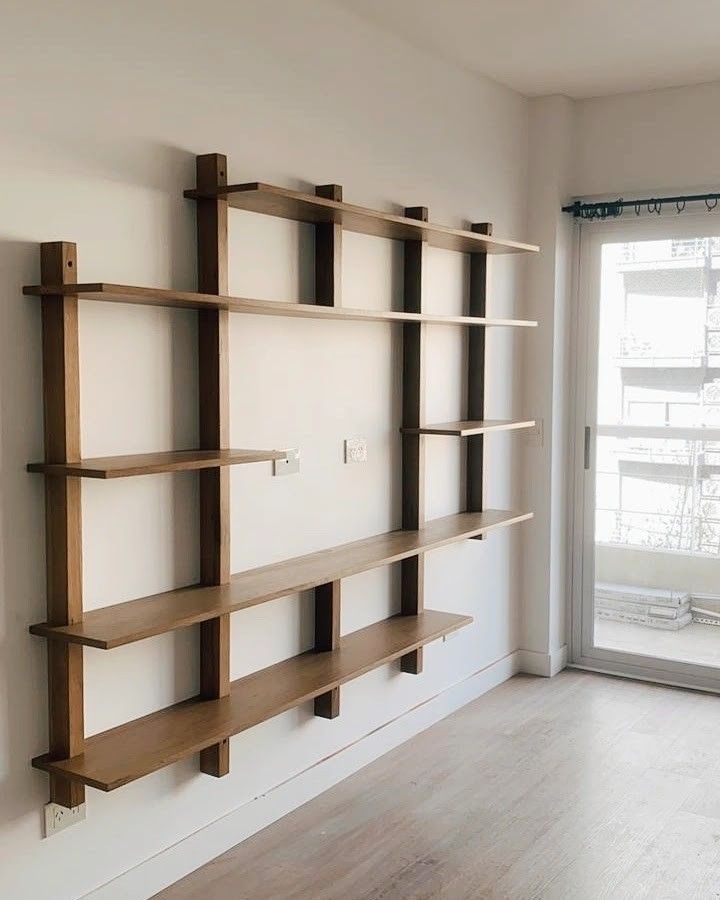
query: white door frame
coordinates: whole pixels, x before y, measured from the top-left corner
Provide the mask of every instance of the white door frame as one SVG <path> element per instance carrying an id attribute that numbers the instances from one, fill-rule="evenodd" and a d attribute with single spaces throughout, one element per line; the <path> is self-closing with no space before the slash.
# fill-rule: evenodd
<path id="1" fill-rule="evenodd" d="M 594 583 L 594 494 L 596 459 L 595 425 L 596 421 L 599 308 L 599 272 L 602 243 L 673 238 L 678 239 L 720 235 L 720 215 L 704 212 L 636 217 L 631 209 L 618 219 L 579 224 L 578 229 L 575 296 L 576 304 L 575 331 L 571 361 L 574 368 L 576 390 L 571 431 L 571 456 L 574 472 L 570 515 L 572 542 L 569 594 L 570 606 L 568 643 L 570 666 L 720 693 L 720 667 L 706 666 L 593 647 L 592 587 Z M 587 462 L 585 458 L 585 427 L 591 427 Z"/>

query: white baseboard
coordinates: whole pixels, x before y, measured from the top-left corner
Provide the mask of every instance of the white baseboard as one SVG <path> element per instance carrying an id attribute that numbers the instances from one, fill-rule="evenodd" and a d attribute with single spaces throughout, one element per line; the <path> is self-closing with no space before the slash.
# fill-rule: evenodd
<path id="1" fill-rule="evenodd" d="M 83 896 L 86 900 L 145 900 L 315 797 L 376 759 L 521 671 L 520 654 L 527 651 L 516 651 L 486 667 L 376 729 L 355 742 L 219 819 L 146 860 L 102 886 Z"/>
<path id="2" fill-rule="evenodd" d="M 522 649 L 518 651 L 520 669 L 521 673 L 537 675 L 545 677 L 552 677 L 558 673 L 567 666 L 567 645 L 547 653 Z"/>

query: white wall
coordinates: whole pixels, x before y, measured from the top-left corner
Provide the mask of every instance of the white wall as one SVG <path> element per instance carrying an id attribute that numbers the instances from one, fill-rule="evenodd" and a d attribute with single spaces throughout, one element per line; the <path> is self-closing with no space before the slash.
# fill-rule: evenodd
<path id="1" fill-rule="evenodd" d="M 567 575 L 571 530 L 569 481 L 563 471 L 569 471 L 574 399 L 574 358 L 576 299 L 572 282 L 572 268 L 575 258 L 572 220 L 558 209 L 573 197 L 629 197 L 638 193 L 716 189 L 720 178 L 720 122 L 714 112 L 720 102 L 720 82 L 690 87 L 636 93 L 579 101 L 561 97 L 536 98 L 530 101 L 530 159 L 528 239 L 542 243 L 544 253 L 528 262 L 524 294 L 527 313 L 541 319 L 540 341 L 522 350 L 525 413 L 545 419 L 544 447 L 524 450 L 524 466 L 533 476 L 525 481 L 529 506 L 536 510 L 536 518 L 524 534 L 523 603 L 521 646 L 541 670 L 544 656 L 550 654 L 550 666 L 563 659 L 567 632 Z"/>
<path id="2" fill-rule="evenodd" d="M 601 193 L 616 196 L 635 190 L 657 192 L 664 188 L 716 188 L 720 177 L 720 160 L 717 149 L 720 138 L 720 121 L 715 113 L 720 103 L 720 82 L 696 86 L 628 94 L 577 102 L 577 127 L 572 191 L 577 197 Z"/>
<path id="3" fill-rule="evenodd" d="M 570 279 L 571 228 L 560 208 L 568 197 L 575 110 L 572 100 L 558 96 L 531 100 L 529 141 L 530 159 L 528 232 L 533 241 L 541 245 L 542 253 L 528 259 L 524 294 L 525 314 L 539 321 L 538 336 L 525 336 L 522 356 L 525 412 L 540 423 L 541 436 L 534 445 L 524 447 L 523 469 L 532 475 L 524 480 L 526 506 L 535 511 L 535 518 L 523 534 L 522 602 L 523 606 L 521 644 L 526 656 L 525 668 L 540 674 L 553 674 L 565 665 L 565 606 L 567 575 L 567 439 L 570 396 L 567 366 L 571 304 Z"/>
<path id="4" fill-rule="evenodd" d="M 28 761 L 47 747 L 45 647 L 26 627 L 44 616 L 43 484 L 23 466 L 42 455 L 40 325 L 37 301 L 21 296 L 21 285 L 38 281 L 38 241 L 64 239 L 78 242 L 79 278 L 192 289 L 195 283 L 194 210 L 181 191 L 193 183 L 195 153 L 227 152 L 231 181 L 262 179 L 298 188 L 328 182 L 344 183 L 346 199 L 391 210 L 426 203 L 432 220 L 454 224 L 491 220 L 497 234 L 524 239 L 528 104 L 513 92 L 455 70 L 323 3 L 270 0 L 106 4 L 83 0 L 61 4 L 6 0 L 0 34 L 0 273 L 0 796 L 0 895 L 10 898 L 77 898 L 519 647 L 519 531 L 434 552 L 428 559 L 427 604 L 476 616 L 476 623 L 448 644 L 429 647 L 425 674 L 415 679 L 385 667 L 342 689 L 342 715 L 334 722 L 316 719 L 307 708 L 287 713 L 232 740 L 232 774 L 220 781 L 200 775 L 191 759 L 106 796 L 88 789 L 87 822 L 42 842 L 41 812 L 48 781 Z M 272 480 L 268 464 L 232 470 L 232 562 L 235 571 L 398 526 L 399 522 L 399 334 L 387 326 L 237 317 L 232 318 L 232 442 L 242 446 L 301 447 L 302 475 Z M 196 440 L 194 313 L 81 303 L 82 450 L 86 456 L 189 446 Z M 198 574 L 195 478 L 181 474 L 83 485 L 85 605 L 90 609 L 192 582 Z M 190 629 L 108 652 L 85 651 L 86 729 L 90 734 L 191 695 L 197 688 L 197 631 Z M 309 298 L 312 287 L 312 235 L 307 227 L 235 212 L 231 214 L 232 292 L 279 299 Z M 233 616 L 232 673 L 235 677 L 307 648 L 313 621 L 308 598 L 289 597 Z M 380 240 L 350 235 L 345 238 L 344 303 L 362 306 L 396 306 L 402 286 L 398 248 Z M 442 420 L 459 416 L 463 351 L 460 331 L 435 329 L 430 335 L 428 418 Z M 397 607 L 396 571 L 380 570 L 346 580 L 342 620 L 346 632 L 382 618 Z M 517 347 L 512 332 L 489 334 L 488 416 L 508 416 L 518 411 Z M 458 443 L 441 437 L 429 444 L 429 516 L 458 509 L 462 478 Z M 488 503 L 511 504 L 518 489 L 517 437 L 498 435 L 487 441 Z M 461 256 L 432 252 L 429 309 L 459 311 L 467 276 Z M 516 313 L 520 265 L 504 258 L 492 262 L 491 314 Z M 369 463 L 361 467 L 342 466 L 342 439 L 355 434 L 369 439 Z"/>

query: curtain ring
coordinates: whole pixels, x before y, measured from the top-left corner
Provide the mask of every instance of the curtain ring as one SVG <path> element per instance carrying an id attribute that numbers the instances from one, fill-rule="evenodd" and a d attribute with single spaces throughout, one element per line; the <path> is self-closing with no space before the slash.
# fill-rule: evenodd
<path id="1" fill-rule="evenodd" d="M 682 201 L 676 201 L 676 210 L 678 214 L 679 214 L 684 211 L 684 210 L 686 206 L 686 201 L 684 200 L 680 200 Z"/>
<path id="2" fill-rule="evenodd" d="M 657 201 L 655 206 L 655 210 L 658 215 L 660 215 L 662 211 L 662 201 Z"/>
<path id="3" fill-rule="evenodd" d="M 718 204 L 718 199 L 714 198 L 713 200 L 709 199 L 704 200 L 708 211 L 713 211 Z"/>
<path id="4" fill-rule="evenodd" d="M 641 212 L 641 204 L 639 203 L 634 203 L 634 208 L 636 216 L 639 216 Z"/>

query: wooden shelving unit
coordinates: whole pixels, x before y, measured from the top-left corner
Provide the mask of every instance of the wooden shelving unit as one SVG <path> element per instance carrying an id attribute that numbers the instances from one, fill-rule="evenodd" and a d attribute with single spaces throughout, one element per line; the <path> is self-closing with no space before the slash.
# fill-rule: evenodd
<path id="1" fill-rule="evenodd" d="M 31 626 L 31 633 L 55 640 L 81 644 L 107 650 L 273 600 L 284 595 L 306 590 L 381 566 L 391 564 L 427 551 L 493 531 L 531 518 L 531 513 L 519 514 L 497 510 L 487 510 L 477 513 L 462 513 L 434 520 L 418 530 L 398 530 L 235 574 L 226 585 L 214 586 L 194 585 L 85 612 L 82 621 L 61 627 L 43 623 Z"/>
<path id="2" fill-rule="evenodd" d="M 197 158 L 197 188 L 185 192 L 197 205 L 198 292 L 189 292 L 103 283 L 77 284 L 76 245 L 62 242 L 41 245 L 41 285 L 24 287 L 24 293 L 42 298 L 45 461 L 28 464 L 28 470 L 46 475 L 47 620 L 29 629 L 47 639 L 49 684 L 49 751 L 32 762 L 50 775 L 50 799 L 68 808 L 83 802 L 85 785 L 108 791 L 197 753 L 202 771 L 218 777 L 229 772 L 229 737 L 311 699 L 317 716 L 332 719 L 340 714 L 340 685 L 396 659 L 402 671 L 417 674 L 423 670 L 422 647 L 471 622 L 471 617 L 424 609 L 424 553 L 530 519 L 533 514 L 483 509 L 483 434 L 532 427 L 530 422 L 484 420 L 484 341 L 487 326 L 534 327 L 536 322 L 486 317 L 486 255 L 537 251 L 538 247 L 494 238 L 489 224 L 476 225 L 465 231 L 429 223 L 425 207 L 410 207 L 399 216 L 346 204 L 339 185 L 319 185 L 314 195 L 258 183 L 227 186 L 226 157 L 214 153 Z M 283 450 L 229 448 L 228 317 L 230 313 L 397 323 L 403 328 L 402 483 L 402 528 L 231 576 L 229 558 L 229 466 L 284 458 Z M 83 459 L 80 452 L 78 334 L 78 299 L 196 309 L 198 313 L 199 446 L 194 449 Z M 84 613 L 82 602 L 81 478 L 105 479 L 195 470 L 200 484 L 200 583 Z M 83 645 L 107 650 L 190 625 L 200 625 L 200 690 L 196 697 L 87 738 L 83 718 Z M 314 224 L 315 228 L 316 301 L 313 305 L 228 296 L 228 206 Z M 230 683 L 230 614 L 284 595 L 314 589 L 315 633 L 313 649 Z M 404 287 L 403 310 L 348 309 L 341 305 L 342 236 L 344 229 L 404 241 Z M 468 328 L 468 419 L 435 425 L 424 422 L 425 329 L 438 324 Z M 341 584 L 344 577 L 394 562 L 401 565 L 400 614 L 345 636 L 340 635 Z M 424 508 L 425 440 L 430 434 L 463 437 L 467 486 L 465 511 L 426 523 Z M 424 313 L 425 261 L 429 245 L 470 255 L 470 299 L 466 316 L 441 316 Z"/>
<path id="3" fill-rule="evenodd" d="M 419 616 L 396 616 L 340 638 L 337 648 L 331 652 L 310 651 L 266 668 L 233 682 L 228 696 L 220 700 L 202 702 L 195 698 L 93 736 L 87 739 L 82 753 L 70 759 L 52 762 L 46 755 L 32 761 L 35 766 L 62 777 L 70 777 L 102 790 L 109 791 L 204 749 L 265 720 L 336 689 L 341 685 L 432 641 L 471 623 L 471 617 L 427 610 Z"/>

